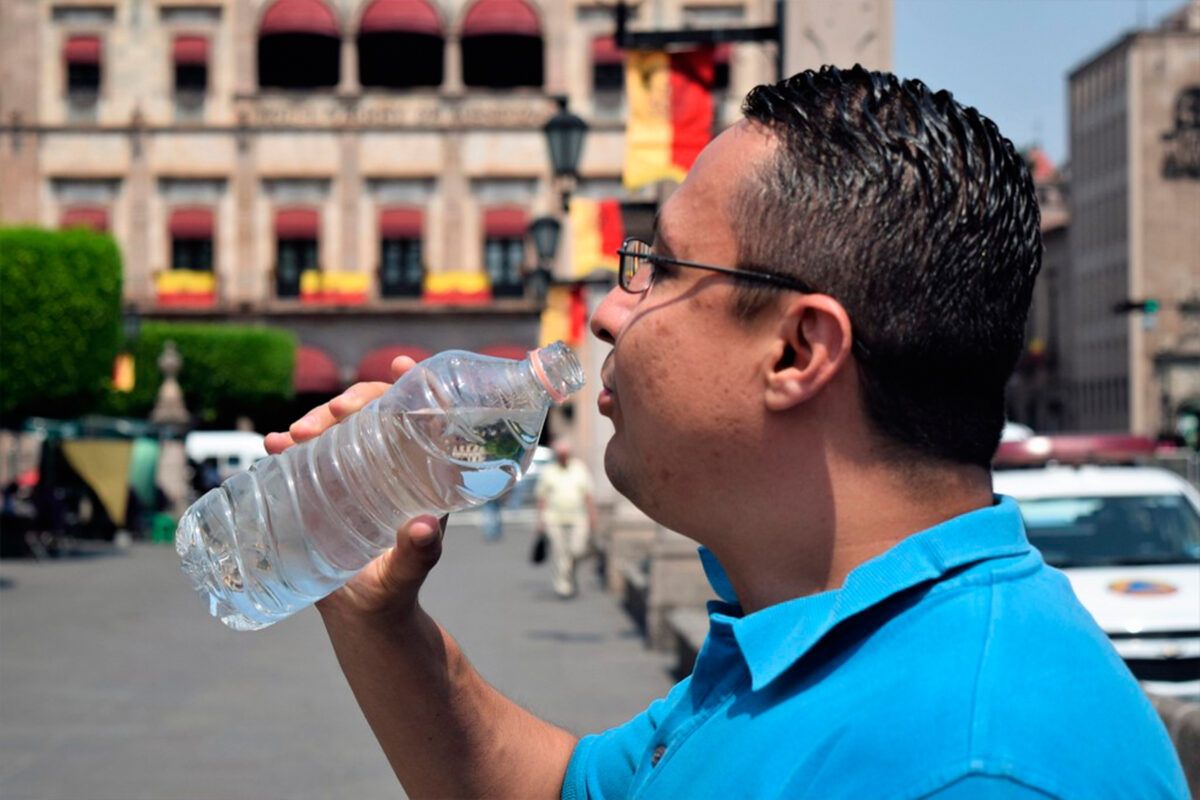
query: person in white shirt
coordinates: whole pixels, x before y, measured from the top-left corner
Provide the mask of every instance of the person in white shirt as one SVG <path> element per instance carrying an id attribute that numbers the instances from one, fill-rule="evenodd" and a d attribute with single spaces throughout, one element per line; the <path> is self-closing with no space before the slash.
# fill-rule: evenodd
<path id="1" fill-rule="evenodd" d="M 549 540 L 554 592 L 561 598 L 573 597 L 577 591 L 576 572 L 577 562 L 587 553 L 590 534 L 595 527 L 596 515 L 591 477 L 587 468 L 581 460 L 572 457 L 569 442 L 560 438 L 551 444 L 557 458 L 545 467 L 539 477 L 536 492 L 538 512 L 538 530 L 546 534 Z"/>

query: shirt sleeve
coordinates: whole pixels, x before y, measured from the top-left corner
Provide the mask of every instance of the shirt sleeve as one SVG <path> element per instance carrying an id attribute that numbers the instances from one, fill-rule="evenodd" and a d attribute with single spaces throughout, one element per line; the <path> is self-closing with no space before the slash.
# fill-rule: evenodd
<path id="1" fill-rule="evenodd" d="M 571 757 L 561 791 L 561 800 L 615 800 L 629 795 L 633 778 L 643 759 L 656 730 L 687 689 L 690 677 L 677 684 L 666 697 L 656 700 L 643 712 L 628 722 L 603 733 L 584 737 L 578 743 Z"/>
<path id="2" fill-rule="evenodd" d="M 1056 796 L 1044 792 L 1008 777 L 982 774 L 968 774 L 921 798 L 921 800 L 1056 800 Z"/>

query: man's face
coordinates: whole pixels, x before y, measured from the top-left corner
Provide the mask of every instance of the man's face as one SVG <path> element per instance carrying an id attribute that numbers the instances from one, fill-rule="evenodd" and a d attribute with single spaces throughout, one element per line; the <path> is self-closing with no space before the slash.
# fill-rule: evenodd
<path id="1" fill-rule="evenodd" d="M 730 313 L 734 281 L 729 276 L 668 264 L 655 264 L 655 281 L 645 294 L 632 295 L 614 287 L 590 321 L 593 333 L 614 346 L 603 368 L 599 411 L 612 419 L 615 431 L 605 453 L 605 468 L 613 485 L 651 517 L 674 529 L 690 533 L 713 516 L 705 512 L 749 477 L 744 467 L 752 463 L 763 421 L 762 367 L 768 358 L 767 326 L 739 324 Z M 653 249 L 657 255 L 731 268 L 737 267 L 737 240 L 726 206 L 741 181 L 774 150 L 774 141 L 760 129 L 742 122 L 723 133 L 703 151 L 684 182 L 661 209 Z"/>

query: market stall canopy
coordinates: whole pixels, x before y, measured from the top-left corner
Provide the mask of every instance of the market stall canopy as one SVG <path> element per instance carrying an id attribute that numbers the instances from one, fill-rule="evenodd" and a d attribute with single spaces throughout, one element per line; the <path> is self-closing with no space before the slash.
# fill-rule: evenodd
<path id="1" fill-rule="evenodd" d="M 125 524 L 129 484 L 128 478 L 133 444 L 131 440 L 108 439 L 104 440 L 90 439 L 77 439 L 62 442 L 62 452 L 73 469 L 94 491 L 114 524 L 120 526 Z"/>

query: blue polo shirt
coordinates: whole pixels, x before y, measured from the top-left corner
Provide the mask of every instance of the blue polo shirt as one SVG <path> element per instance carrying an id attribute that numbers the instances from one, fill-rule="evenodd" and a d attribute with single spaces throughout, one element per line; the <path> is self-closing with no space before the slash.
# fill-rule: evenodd
<path id="1" fill-rule="evenodd" d="M 1074 596 L 1064 575 L 1048 567 L 1027 540 L 1016 502 L 1001 496 L 995 506 L 968 513 L 912 536 L 851 572 L 840 589 L 795 599 L 743 616 L 724 572 L 709 551 L 700 550 L 706 572 L 721 601 L 709 603 L 710 631 L 690 676 L 626 725 L 581 740 L 572 757 L 561 793 L 564 800 L 635 798 L 662 800 L 805 798 L 861 800 L 1029 798 L 1187 798 L 1186 782 L 1170 740 L 1154 709 L 1104 635 Z"/>

